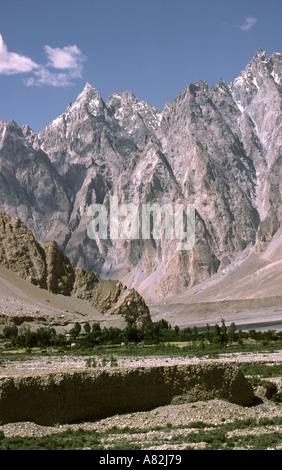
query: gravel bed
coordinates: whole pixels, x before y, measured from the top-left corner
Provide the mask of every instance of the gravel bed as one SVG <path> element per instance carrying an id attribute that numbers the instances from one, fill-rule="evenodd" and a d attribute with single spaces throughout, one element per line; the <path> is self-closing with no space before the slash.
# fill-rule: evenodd
<path id="1" fill-rule="evenodd" d="M 257 420 L 264 418 L 270 418 L 281 416 L 282 409 L 282 405 L 266 400 L 259 405 L 248 408 L 243 407 L 220 400 L 211 400 L 207 402 L 201 401 L 179 405 L 171 405 L 160 407 L 148 412 L 138 412 L 110 417 L 96 422 L 87 422 L 76 424 L 72 424 L 52 426 L 42 426 L 31 422 L 11 423 L 0 426 L 0 431 L 3 431 L 6 437 L 19 436 L 45 436 L 48 434 L 59 433 L 68 430 L 79 430 L 105 432 L 110 429 L 115 428 L 122 430 L 124 429 L 124 433 L 112 434 L 103 441 L 110 445 L 112 442 L 127 439 L 128 441 L 133 440 L 134 442 L 141 441 L 145 444 L 154 438 L 161 438 L 163 434 L 160 428 L 160 431 L 149 430 L 149 428 L 173 426 L 170 432 L 166 436 L 186 435 L 191 432 L 196 432 L 197 430 L 193 428 L 185 429 L 172 429 L 178 426 L 187 426 L 191 423 L 201 421 L 207 424 L 207 429 L 212 425 L 218 426 L 227 423 L 231 423 L 237 420 L 244 420 L 247 418 L 253 418 Z M 257 434 L 278 431 L 282 433 L 282 426 L 265 426 L 267 427 L 234 431 L 230 432 L 230 436 L 233 434 L 244 435 L 251 433 Z M 148 430 L 143 433 L 127 434 L 127 428 L 137 430 Z"/>
<path id="2" fill-rule="evenodd" d="M 273 353 L 229 353 L 219 354 L 216 359 L 211 359 L 206 356 L 200 358 L 180 356 L 176 357 L 166 356 L 158 357 L 154 356 L 136 357 L 122 356 L 114 355 L 117 361 L 118 367 L 147 367 L 191 364 L 220 362 L 229 363 L 247 363 L 262 362 L 270 364 L 282 364 L 282 351 L 277 351 Z M 2 366 L 0 369 L 0 376 L 7 375 L 20 375 L 22 370 L 25 375 L 27 371 L 34 372 L 40 371 L 40 373 L 46 371 L 46 373 L 60 370 L 64 371 L 77 369 L 81 370 L 87 368 L 87 361 L 88 357 L 95 358 L 97 363 L 97 367 L 102 367 L 102 357 L 97 355 L 87 356 L 50 356 L 33 357 L 24 361 L 4 360 L 2 355 Z M 110 367 L 110 355 L 108 355 L 108 361 L 106 367 Z"/>
<path id="3" fill-rule="evenodd" d="M 0 425 L 0 429 L 6 437 L 19 436 L 45 436 L 49 434 L 58 433 L 68 430 L 80 430 L 106 432 L 112 428 L 116 428 L 125 432 L 110 435 L 103 442 L 105 448 L 110 447 L 116 442 L 127 440 L 141 443 L 145 450 L 171 450 L 187 448 L 187 444 L 171 445 L 167 442 L 163 442 L 158 446 L 154 439 L 165 437 L 165 439 L 173 438 L 177 435 L 182 436 L 190 432 L 196 432 L 195 429 L 186 428 L 190 423 L 202 421 L 208 426 L 218 426 L 238 420 L 244 420 L 248 418 L 254 419 L 258 422 L 262 418 L 272 418 L 282 416 L 282 403 L 276 403 L 264 398 L 261 404 L 247 408 L 221 400 L 200 401 L 192 403 L 159 407 L 147 412 L 138 412 L 121 415 L 117 415 L 94 422 L 84 422 L 76 424 L 45 426 L 30 422 L 12 423 Z M 72 357 L 68 356 L 45 356 L 23 362 L 6 360 L 5 367 L 0 368 L 0 375 L 35 373 L 63 370 L 85 369 L 87 356 Z M 119 367 L 181 364 L 207 362 L 207 359 L 177 357 L 116 357 Z M 269 364 L 282 364 L 282 350 L 274 353 L 243 353 L 222 354 L 216 359 L 209 359 L 208 362 L 233 362 L 237 363 L 262 362 Z M 230 433 L 230 437 L 234 434 L 241 435 L 280 432 L 282 437 L 282 427 L 271 425 L 259 428 L 251 428 L 244 430 L 235 430 Z M 172 426 L 171 431 L 163 436 L 162 429 L 158 431 L 152 429 L 157 427 L 166 428 Z M 128 428 L 134 430 L 148 430 L 132 435 L 127 433 Z M 205 443 L 192 444 L 193 449 L 201 449 Z M 281 386 L 281 377 L 270 378 Z M 184 429 L 174 429 L 178 426 L 184 427 Z"/>

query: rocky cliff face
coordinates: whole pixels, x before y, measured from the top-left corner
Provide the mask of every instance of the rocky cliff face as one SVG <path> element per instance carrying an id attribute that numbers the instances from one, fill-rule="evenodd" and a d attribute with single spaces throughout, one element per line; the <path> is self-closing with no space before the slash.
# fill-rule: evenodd
<path id="1" fill-rule="evenodd" d="M 260 216 L 260 223 L 258 231 L 258 251 L 263 250 L 281 225 L 282 216 L 281 197 L 282 128 L 281 123 L 281 89 L 282 81 L 281 76 L 282 58 L 280 53 L 269 56 L 261 49 L 256 54 L 246 68 L 230 86 L 232 96 L 241 112 L 238 124 L 242 143 L 249 153 L 254 165 L 256 177 L 256 184 L 255 203 Z"/>
<path id="2" fill-rule="evenodd" d="M 13 271 L 18 273 L 23 278 L 33 284 L 43 288 L 47 288 L 47 284 L 46 280 L 47 276 L 47 271 L 44 251 L 40 244 L 35 239 L 31 231 L 27 229 L 25 225 L 17 218 L 12 217 L 0 212 L 0 264 Z"/>
<path id="3" fill-rule="evenodd" d="M 223 268 L 248 247 L 263 251 L 281 225 L 282 214 L 281 187 L 281 54 L 270 55 L 260 49 L 245 69 L 230 85 L 222 80 L 210 89 L 204 80 L 188 85 L 173 101 L 166 104 L 162 112 L 125 90 L 110 97 L 106 104 L 95 88 L 87 84 L 75 102 L 70 104 L 64 113 L 37 135 L 26 126 L 20 128 L 13 122 L 0 124 L 0 176 L 1 180 L 0 209 L 20 217 L 34 232 L 40 242 L 56 240 L 75 267 L 94 272 L 101 277 L 121 280 L 152 300 L 178 293 L 200 282 Z M 110 210 L 110 196 L 117 196 L 118 204 L 133 203 L 139 210 L 145 204 L 195 204 L 195 244 L 192 250 L 177 250 L 177 239 L 166 239 L 164 229 L 160 238 L 128 239 L 108 237 L 95 240 L 88 237 L 87 228 L 91 218 L 86 215 L 88 207 L 95 202 Z"/>
<path id="4" fill-rule="evenodd" d="M 151 321 L 149 309 L 141 296 L 133 289 L 128 289 L 119 282 L 107 280 L 102 280 L 96 277 L 94 273 L 73 267 L 68 258 L 55 241 L 41 243 L 37 242 L 33 234 L 19 219 L 0 212 L 0 264 L 14 272 L 24 279 L 41 288 L 46 289 L 53 293 L 67 296 L 74 295 L 79 298 L 87 300 L 101 313 L 121 315 L 127 320 L 139 327 Z"/>
<path id="5" fill-rule="evenodd" d="M 55 239 L 62 246 L 69 232 L 68 223 L 68 214 L 70 210 L 70 201 L 64 187 L 63 181 L 48 157 L 42 150 L 33 148 L 26 137 L 34 134 L 26 127 L 22 129 L 13 121 L 9 123 L 0 121 L 0 210 L 14 217 L 18 217 L 26 223 L 38 239 L 47 241 Z"/>

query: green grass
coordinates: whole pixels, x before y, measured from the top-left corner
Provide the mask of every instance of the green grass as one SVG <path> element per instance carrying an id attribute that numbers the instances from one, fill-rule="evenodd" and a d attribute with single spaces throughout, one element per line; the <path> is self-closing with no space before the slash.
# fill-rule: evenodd
<path id="1" fill-rule="evenodd" d="M 272 419 L 265 419 L 256 421 L 255 419 L 236 420 L 232 423 L 229 423 L 217 426 L 204 423 L 200 421 L 196 423 L 191 423 L 187 426 L 181 426 L 165 428 L 159 430 L 168 435 L 164 437 L 160 437 L 156 436 L 151 440 L 150 445 L 162 445 L 166 444 L 170 446 L 177 445 L 183 445 L 187 444 L 187 449 L 196 448 L 198 443 L 202 443 L 205 450 L 231 450 L 238 447 L 245 449 L 262 450 L 273 447 L 282 443 L 282 433 L 274 431 L 273 433 L 258 435 L 246 435 L 227 437 L 227 432 L 238 429 L 246 430 L 269 425 L 277 425 L 282 424 L 282 417 L 276 417 Z M 133 443 L 125 439 L 121 440 L 109 447 L 114 450 L 124 450 L 136 448 L 142 448 L 142 445 Z M 198 428 L 197 432 L 192 432 L 187 435 L 181 435 L 172 436 L 172 431 L 178 429 L 186 429 L 188 428 Z M 146 433 L 156 429 L 152 428 L 145 430 L 134 430 L 134 433 Z"/>
<path id="2" fill-rule="evenodd" d="M 82 430 L 74 431 L 69 430 L 64 432 L 52 434 L 40 437 L 5 437 L 0 435 L 0 450 L 75 450 L 87 448 L 95 450 L 101 449 L 100 441 L 96 432 L 91 430 L 91 432 Z"/>
<path id="3" fill-rule="evenodd" d="M 23 361 L 41 356 L 85 356 L 90 357 L 116 356 L 125 357 L 129 356 L 136 357 L 143 357 L 152 356 L 161 357 L 165 356 L 176 357 L 197 357 L 218 358 L 219 354 L 227 353 L 229 354 L 243 352 L 274 352 L 282 349 L 282 341 L 277 341 L 269 342 L 265 345 L 263 341 L 253 341 L 246 340 L 241 344 L 235 343 L 227 346 L 218 344 L 210 344 L 206 343 L 203 349 L 197 342 L 192 342 L 188 345 L 183 347 L 177 347 L 176 345 L 160 343 L 155 345 L 133 344 L 123 346 L 113 345 L 106 345 L 88 349 L 74 349 L 66 348 L 53 352 L 49 351 L 40 353 L 36 352 L 36 348 L 27 351 L 26 349 L 18 350 L 0 350 L 0 360 L 10 359 L 8 360 Z"/>
<path id="4" fill-rule="evenodd" d="M 193 444 L 204 443 L 204 448 L 208 450 L 213 450 L 241 448 L 249 448 L 255 450 L 262 450 L 274 447 L 282 444 L 282 433 L 275 431 L 268 434 L 254 435 L 247 435 L 227 437 L 227 433 L 234 430 L 245 430 L 274 425 L 282 425 L 282 417 L 278 416 L 271 418 L 266 418 L 258 419 L 250 418 L 222 424 L 216 426 L 201 421 L 188 423 L 187 426 L 176 426 L 170 425 L 136 429 L 127 427 L 122 429 L 113 427 L 106 431 L 99 433 L 99 432 L 80 429 L 75 431 L 70 430 L 39 437 L 5 437 L 3 431 L 0 435 L 0 450 L 79 450 L 83 449 L 100 450 L 133 450 L 145 448 L 149 441 L 143 437 L 151 431 L 157 431 L 162 432 L 162 437 L 157 435 L 152 438 L 150 445 L 160 445 L 164 444 L 175 445 L 183 445 L 187 444 L 187 448 L 193 448 Z M 136 443 L 126 439 L 122 439 L 123 434 L 139 434 L 142 442 L 147 440 L 147 444 Z M 180 429 L 196 429 L 187 435 L 172 435 L 172 432 Z M 116 442 L 109 442 L 105 448 L 104 441 L 116 435 L 117 438 Z"/>
<path id="5" fill-rule="evenodd" d="M 271 364 L 273 365 L 257 362 L 259 363 L 254 363 L 244 364 L 240 366 L 241 369 L 245 376 L 252 376 L 269 377 L 267 378 L 274 377 L 282 377 L 282 364 Z"/>

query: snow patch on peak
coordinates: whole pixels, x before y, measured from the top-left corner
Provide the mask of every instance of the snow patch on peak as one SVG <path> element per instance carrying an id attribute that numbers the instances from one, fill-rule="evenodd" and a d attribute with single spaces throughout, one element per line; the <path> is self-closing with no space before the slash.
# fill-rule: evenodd
<path id="1" fill-rule="evenodd" d="M 238 85 L 242 85 L 244 84 L 244 80 L 242 74 L 240 75 L 236 78 L 235 79 L 232 83 L 234 86 Z"/>
<path id="2" fill-rule="evenodd" d="M 93 100 L 94 96 L 96 100 L 100 102 L 103 102 L 103 100 L 101 96 L 97 90 L 87 82 L 83 90 L 78 96 L 75 103 L 84 101 Z"/>
<path id="3" fill-rule="evenodd" d="M 273 71 L 271 74 L 271 75 L 276 83 L 279 84 L 281 84 L 282 80 L 279 76 L 278 74 Z"/>
<path id="4" fill-rule="evenodd" d="M 61 115 L 59 116 L 51 122 L 51 126 L 54 128 L 60 125 L 61 123 L 62 125 L 63 119 L 63 115 Z"/>
<path id="5" fill-rule="evenodd" d="M 1 119 L 0 122 L 0 128 L 2 128 L 2 127 L 7 125 L 8 124 L 7 121 L 6 121 L 3 119 Z"/>
<path id="6" fill-rule="evenodd" d="M 259 90 L 259 86 L 255 77 L 253 77 L 253 83 Z"/>
<path id="7" fill-rule="evenodd" d="M 264 49 L 260 48 L 256 53 L 253 58 L 252 61 L 254 61 L 258 59 L 262 62 L 267 62 L 271 59 L 270 58 L 267 53 Z"/>
<path id="8" fill-rule="evenodd" d="M 99 115 L 105 109 L 105 104 L 101 96 L 97 90 L 87 82 L 82 92 L 78 96 L 75 102 L 70 104 L 66 110 L 66 114 L 70 114 L 76 110 L 82 109 L 86 106 L 88 112 L 95 116 Z"/>
<path id="9" fill-rule="evenodd" d="M 5 136 L 7 128 L 8 123 L 3 119 L 0 122 L 0 140 L 3 140 Z"/>
<path id="10" fill-rule="evenodd" d="M 106 106 L 112 113 L 114 117 L 125 130 L 130 134 L 136 130 L 135 127 L 140 125 L 147 127 L 148 130 L 155 129 L 159 126 L 161 120 L 162 114 L 159 109 L 136 97 L 132 92 L 125 89 L 122 89 L 120 93 L 111 95 L 108 100 Z"/>
<path id="11" fill-rule="evenodd" d="M 2 132 L 0 140 L 0 142 L 3 141 L 7 131 L 7 126 L 3 126 L 2 130 L 0 126 L 0 129 Z"/>
<path id="12" fill-rule="evenodd" d="M 93 86 L 88 83 L 90 82 L 87 82 L 81 94 L 89 93 L 90 92 L 94 92 L 98 94 L 99 94 L 97 90 Z"/>

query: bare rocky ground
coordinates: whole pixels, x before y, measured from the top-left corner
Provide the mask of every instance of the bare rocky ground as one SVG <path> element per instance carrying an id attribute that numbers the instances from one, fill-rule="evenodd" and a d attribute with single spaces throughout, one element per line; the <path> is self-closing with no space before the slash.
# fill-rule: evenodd
<path id="1" fill-rule="evenodd" d="M 94 422 L 51 426 L 43 426 L 30 422 L 12 423 L 0 426 L 0 431 L 4 432 L 5 437 L 18 436 L 46 436 L 47 434 L 60 433 L 67 430 L 92 430 L 103 434 L 101 441 L 105 449 L 123 448 L 133 443 L 138 444 L 145 450 L 165 450 L 206 449 L 206 442 L 200 442 L 189 444 L 189 434 L 199 432 L 199 422 L 205 423 L 201 430 L 214 433 L 224 425 L 249 420 L 249 426 L 230 430 L 225 434 L 229 438 L 236 436 L 238 443 L 235 449 L 251 448 L 248 444 L 244 444 L 245 440 L 251 436 L 269 436 L 273 434 L 277 437 L 274 447 L 270 445 L 269 450 L 282 450 L 282 430 L 281 419 L 279 424 L 275 424 L 275 418 L 282 417 L 282 403 L 278 403 L 263 397 L 256 406 L 244 407 L 221 400 L 200 401 L 193 403 L 163 406 L 146 412 L 138 412 L 114 416 Z M 119 367 L 143 365 L 148 366 L 152 365 L 194 363 L 206 361 L 212 361 L 241 364 L 258 362 L 273 365 L 282 365 L 282 351 L 277 351 L 273 353 L 242 353 L 222 354 L 216 359 L 207 359 L 172 357 L 116 357 Z M 10 371 L 12 375 L 19 375 L 27 369 L 31 370 L 60 370 L 81 369 L 86 367 L 87 356 L 72 357 L 62 356 L 63 357 L 47 356 L 24 362 L 14 362 L 5 361 L 5 375 Z M 276 383 L 280 392 L 282 388 L 282 373 L 280 377 L 266 379 Z"/>
<path id="2" fill-rule="evenodd" d="M 270 419 L 281 415 L 281 406 L 275 404 L 269 400 L 265 400 L 262 404 L 247 409 L 221 400 L 211 400 L 179 405 L 170 405 L 158 408 L 148 412 L 139 412 L 122 415 L 118 415 L 95 422 L 83 423 L 50 427 L 42 426 L 29 422 L 7 424 L 0 427 L 6 437 L 17 436 L 44 436 L 48 434 L 59 433 L 68 430 L 91 430 L 101 432 L 112 430 L 115 426 L 118 432 L 109 434 L 103 441 L 105 448 L 124 442 L 140 443 L 144 450 L 166 449 L 171 450 L 182 450 L 187 448 L 187 444 L 172 444 L 171 441 L 180 436 L 185 436 L 192 432 L 197 431 L 197 426 L 189 428 L 189 424 L 201 421 L 206 423 L 204 430 L 213 429 L 214 425 L 218 426 L 238 420 L 254 419 L 258 421 L 264 418 Z M 231 431 L 229 435 L 240 433 L 242 437 L 251 433 L 260 434 L 267 434 L 271 432 L 278 432 L 282 434 L 282 425 L 270 425 L 253 428 L 251 425 L 248 429 Z M 205 449 L 204 442 L 191 445 L 192 449 Z M 282 435 L 280 444 L 274 448 L 282 450 Z M 162 431 L 162 428 L 170 428 L 170 431 Z M 133 429 L 137 433 L 132 433 Z"/>
<path id="3" fill-rule="evenodd" d="M 0 431 L 4 432 L 5 437 L 16 436 L 44 436 L 69 430 L 83 429 L 96 431 L 103 434 L 101 441 L 105 449 L 118 447 L 122 449 L 133 443 L 140 444 L 143 449 L 158 449 L 179 450 L 188 448 L 203 449 L 207 445 L 203 442 L 188 444 L 190 432 L 199 432 L 198 428 L 190 427 L 196 422 L 206 423 L 204 430 L 213 434 L 225 424 L 232 423 L 236 426 L 236 420 L 250 420 L 250 424 L 243 429 L 235 429 L 227 432 L 227 436 L 236 435 L 241 441 L 236 448 L 250 448 L 244 442 L 250 435 L 261 436 L 280 435 L 274 446 L 270 444 L 269 448 L 282 449 L 282 430 L 280 424 L 274 424 L 276 416 L 282 418 L 282 404 L 264 398 L 260 404 L 247 408 L 220 400 L 202 401 L 187 404 L 163 406 L 147 412 L 138 412 L 110 417 L 99 421 L 68 425 L 42 426 L 31 422 L 11 423 L 0 426 Z M 123 320 L 119 315 L 113 316 L 103 315 L 85 300 L 53 294 L 31 285 L 14 273 L 1 267 L 0 278 L 1 314 L 6 318 L 16 317 L 23 320 L 28 319 L 21 326 L 29 325 L 35 328 L 42 326 L 55 326 L 59 333 L 67 330 L 77 321 L 83 323 L 97 321 L 103 326 L 123 327 Z M 159 315 L 172 323 L 175 317 L 179 323 L 192 325 L 196 318 L 204 323 L 211 320 L 219 321 L 222 316 L 228 322 L 232 321 L 249 323 L 261 321 L 281 319 L 281 297 L 273 300 L 272 305 L 227 305 L 219 298 L 214 312 L 207 296 L 208 288 L 200 292 L 203 307 L 202 311 L 195 310 L 195 304 L 188 309 L 187 299 L 181 299 L 174 305 L 167 304 L 151 310 L 153 320 L 157 320 Z M 86 368 L 87 356 L 48 356 L 38 357 L 22 362 L 5 360 L 5 374 L 20 375 L 22 371 L 55 370 L 69 370 Z M 207 358 L 161 357 L 121 357 L 116 358 L 119 367 L 130 366 L 142 366 L 182 364 L 188 362 L 213 361 Z M 282 350 L 271 354 L 236 353 L 220 355 L 217 360 L 239 364 L 259 362 L 282 365 Z M 281 377 L 268 379 L 274 381 L 281 391 Z M 101 356 L 96 362 L 101 366 Z M 47 319 L 40 325 L 42 317 Z M 220 304 L 224 309 L 218 311 Z M 172 309 L 171 315 L 166 314 Z"/>
<path id="4" fill-rule="evenodd" d="M 133 356 L 119 356 L 115 354 L 118 367 L 139 367 L 137 366 L 147 367 L 167 365 L 200 363 L 207 362 L 219 362 L 240 364 L 245 363 L 253 363 L 257 362 L 275 364 L 282 364 L 282 351 L 278 351 L 271 353 L 254 353 L 250 352 L 242 353 L 225 353 L 221 354 L 215 359 L 193 357 L 188 358 L 181 356 L 177 357 L 165 356 L 160 357 L 152 356 L 139 357 Z M 49 371 L 68 371 L 76 369 L 82 369 L 87 367 L 87 360 L 88 356 L 75 356 L 71 357 L 66 355 L 62 356 L 49 356 L 43 356 L 33 359 L 23 361 L 5 360 L 4 362 L 5 368 L 3 370 L 5 376 L 9 374 L 14 375 L 20 375 L 22 370 L 23 374 L 28 369 L 35 372 L 44 370 Z M 97 356 L 97 366 L 101 361 L 101 356 Z M 0 376 L 2 375 L 0 368 Z M 91 358 L 96 357 L 91 355 Z"/>
<path id="5" fill-rule="evenodd" d="M 179 450 L 186 448 L 201 449 L 206 447 L 204 442 L 187 444 L 190 433 L 200 431 L 197 427 L 191 427 L 192 423 L 205 422 L 205 429 L 214 433 L 225 424 L 234 423 L 238 420 L 250 420 L 249 426 L 228 431 L 227 436 L 237 435 L 241 442 L 237 448 L 250 448 L 244 442 L 249 435 L 262 436 L 280 433 L 280 437 L 272 448 L 282 449 L 282 430 L 280 424 L 274 424 L 276 416 L 282 418 L 282 404 L 264 398 L 261 403 L 248 408 L 220 400 L 163 406 L 147 412 L 138 412 L 114 416 L 94 422 L 81 423 L 69 425 L 41 426 L 31 422 L 11 423 L 0 426 L 5 436 L 43 436 L 68 430 L 85 429 L 104 433 L 101 441 L 105 448 L 123 447 L 131 443 L 139 443 L 143 449 L 160 449 Z M 275 278 L 280 287 L 268 297 L 261 291 L 261 300 L 244 298 L 244 303 L 235 295 L 238 290 L 242 293 L 242 283 L 245 276 L 237 276 L 229 285 L 236 289 L 228 299 L 217 295 L 226 292 L 227 285 L 220 289 L 217 283 L 224 281 L 225 275 L 215 282 L 211 280 L 202 286 L 202 290 L 192 290 L 188 296 L 180 296 L 172 301 L 152 307 L 151 312 L 154 321 L 164 318 L 171 323 L 184 326 L 209 322 L 217 322 L 224 317 L 227 323 L 255 323 L 265 321 L 281 320 L 280 271 L 275 272 Z M 124 319 L 119 315 L 103 315 L 85 300 L 55 294 L 31 285 L 14 273 L 0 266 L 0 285 L 1 313 L 4 320 L 14 318 L 20 321 L 21 327 L 28 325 L 35 328 L 42 326 L 55 326 L 58 332 L 66 332 L 77 320 L 81 323 L 97 321 L 103 326 L 124 326 Z M 55 370 L 69 370 L 86 368 L 87 356 L 49 356 L 24 361 L 5 361 L 5 374 L 20 375 L 22 371 Z M 119 367 L 183 364 L 188 362 L 213 361 L 207 358 L 153 357 L 116 357 Z M 220 355 L 216 360 L 239 364 L 259 362 L 282 365 L 282 350 L 271 354 L 236 353 Z M 267 379 L 275 382 L 281 391 L 281 377 Z M 252 276 L 252 286 L 259 285 Z M 235 281 L 242 282 L 237 290 Z M 100 367 L 101 358 L 96 357 Z M 269 273 L 265 268 L 261 273 Z M 275 269 L 281 266 L 275 263 Z M 258 286 L 265 286 L 264 282 Z M 251 284 L 246 281 L 247 287 Z M 250 271 L 248 266 L 247 275 Z"/>

